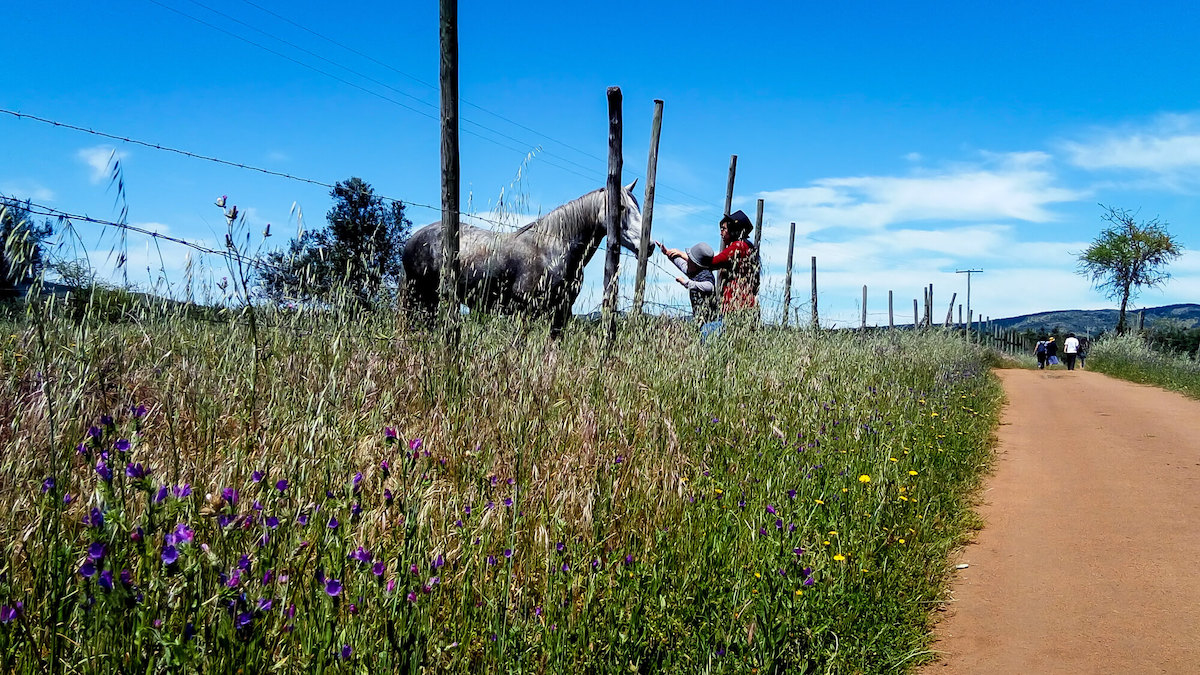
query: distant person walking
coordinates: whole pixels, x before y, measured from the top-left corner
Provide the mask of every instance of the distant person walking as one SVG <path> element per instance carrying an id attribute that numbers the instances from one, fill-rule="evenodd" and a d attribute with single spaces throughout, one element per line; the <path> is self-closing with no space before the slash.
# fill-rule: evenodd
<path id="1" fill-rule="evenodd" d="M 1068 334 L 1063 346 L 1065 362 L 1069 371 L 1074 370 L 1080 346 L 1079 341 L 1073 332 Z"/>
<path id="2" fill-rule="evenodd" d="M 1085 339 L 1080 341 L 1080 345 L 1078 349 L 1078 355 L 1079 365 L 1081 369 L 1084 369 L 1087 351 L 1090 347 L 1090 341 Z"/>
<path id="3" fill-rule="evenodd" d="M 1045 369 L 1048 358 L 1048 341 L 1044 339 L 1037 342 L 1034 351 L 1037 358 L 1039 369 Z"/>
<path id="4" fill-rule="evenodd" d="M 1056 340 L 1054 336 L 1050 336 L 1047 342 L 1047 365 L 1050 366 L 1059 364 L 1059 360 L 1057 355 L 1058 351 Z"/>

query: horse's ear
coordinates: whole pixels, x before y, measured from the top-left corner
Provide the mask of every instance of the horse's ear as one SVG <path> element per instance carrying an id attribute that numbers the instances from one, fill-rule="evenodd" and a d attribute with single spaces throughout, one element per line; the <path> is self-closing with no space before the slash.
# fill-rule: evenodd
<path id="1" fill-rule="evenodd" d="M 624 188 L 631 193 L 635 187 L 637 183 L 638 178 L 634 178 L 636 179 Z"/>

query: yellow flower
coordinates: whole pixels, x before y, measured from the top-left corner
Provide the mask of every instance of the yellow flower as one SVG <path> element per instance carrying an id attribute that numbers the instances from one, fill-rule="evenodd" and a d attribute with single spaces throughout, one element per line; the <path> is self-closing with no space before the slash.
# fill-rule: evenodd
<path id="1" fill-rule="evenodd" d="M 795 595 L 798 596 L 802 596 L 803 594 L 803 590 L 799 589 L 798 588 L 795 592 Z"/>
<path id="2" fill-rule="evenodd" d="M 905 540 L 906 539 L 899 539 L 899 543 L 902 544 L 906 543 Z"/>
<path id="3" fill-rule="evenodd" d="M 836 561 L 843 561 L 846 559 L 844 555 L 840 554 L 838 554 L 832 557 Z"/>
<path id="4" fill-rule="evenodd" d="M 756 579 L 762 578 L 761 577 L 760 573 L 756 573 L 754 575 Z"/>
<path id="5" fill-rule="evenodd" d="M 930 413 L 932 417 L 936 417 L 939 416 L 939 413 L 935 412 L 937 411 L 934 411 Z"/>
<path id="6" fill-rule="evenodd" d="M 907 471 L 909 475 L 914 476 L 918 475 L 918 472 L 914 470 Z"/>
<path id="7" fill-rule="evenodd" d="M 820 505 L 824 505 L 826 503 L 819 499 L 815 499 L 814 502 Z"/>
<path id="8" fill-rule="evenodd" d="M 872 480 L 871 479 L 869 475 L 864 474 L 859 476 L 858 480 L 863 483 L 868 483 Z"/>
<path id="9" fill-rule="evenodd" d="M 830 532 L 829 530 L 829 535 L 837 535 L 838 533 L 839 532 L 835 530 L 831 530 Z"/>
<path id="10" fill-rule="evenodd" d="M 898 461 L 897 459 L 893 457 L 889 457 L 889 461 L 895 462 L 899 462 Z"/>
<path id="11" fill-rule="evenodd" d="M 723 490 L 719 488 L 717 488 L 716 490 L 715 488 L 715 493 L 719 495 L 719 494 L 723 494 Z"/>

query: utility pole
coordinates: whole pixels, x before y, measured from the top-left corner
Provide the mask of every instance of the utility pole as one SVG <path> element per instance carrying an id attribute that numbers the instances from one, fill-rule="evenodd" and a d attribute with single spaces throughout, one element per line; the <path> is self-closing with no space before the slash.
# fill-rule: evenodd
<path id="1" fill-rule="evenodd" d="M 969 336 L 973 321 L 973 316 L 971 313 L 970 297 L 971 279 L 971 275 L 974 273 L 982 273 L 983 269 L 968 269 L 964 270 L 956 270 L 956 273 L 963 273 L 967 274 L 967 285 L 966 306 L 968 318 L 968 325 L 966 328 L 966 333 L 969 341 Z"/>

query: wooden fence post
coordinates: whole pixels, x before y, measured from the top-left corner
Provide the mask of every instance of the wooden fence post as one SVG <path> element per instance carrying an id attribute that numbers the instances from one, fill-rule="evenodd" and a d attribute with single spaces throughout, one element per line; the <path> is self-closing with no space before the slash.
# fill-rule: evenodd
<path id="1" fill-rule="evenodd" d="M 868 289 L 867 285 L 864 285 L 862 291 L 862 299 L 861 322 L 860 330 L 865 330 L 867 317 L 867 301 Z"/>
<path id="2" fill-rule="evenodd" d="M 818 301 L 817 282 L 817 260 L 816 256 L 811 256 L 811 322 L 813 330 L 819 329 Z"/>
<path id="3" fill-rule="evenodd" d="M 951 324 L 953 316 L 954 302 L 956 298 L 956 291 L 952 296 L 948 309 L 945 322 L 944 327 L 949 328 Z"/>
<path id="4" fill-rule="evenodd" d="M 638 263 L 635 281 L 634 314 L 641 315 L 643 311 L 645 279 L 650 251 L 651 234 L 656 178 L 656 169 L 664 101 L 659 99 L 654 99 L 654 106 L 642 218 L 642 227 L 639 248 Z"/>
<path id="5" fill-rule="evenodd" d="M 889 289 L 888 294 L 888 306 L 889 326 L 889 330 L 896 328 L 894 322 L 893 301 L 893 291 Z"/>
<path id="6" fill-rule="evenodd" d="M 918 318 L 918 302 L 916 298 L 913 298 L 913 304 L 914 318 L 913 325 L 914 329 L 918 328 L 920 324 Z"/>
<path id="7" fill-rule="evenodd" d="M 737 154 L 731 155 L 728 174 L 727 187 L 724 210 L 724 215 L 729 215 L 731 212 L 735 180 L 737 160 Z"/>
<path id="8" fill-rule="evenodd" d="M 756 213 L 755 236 L 754 243 L 756 251 L 761 251 L 761 242 L 763 225 L 764 203 L 764 199 L 758 199 Z"/>
<path id="9" fill-rule="evenodd" d="M 609 117 L 609 145 L 605 219 L 607 228 L 607 246 L 604 282 L 604 309 L 606 328 L 605 355 L 609 357 L 615 344 L 620 240 L 619 230 L 621 219 L 622 193 L 621 175 L 623 162 L 622 147 L 622 94 L 620 88 L 614 86 L 607 89 Z"/>
<path id="10" fill-rule="evenodd" d="M 792 221 L 790 231 L 784 294 L 782 325 L 786 327 L 788 323 L 790 311 L 791 290 L 794 248 L 795 228 L 795 223 Z M 761 207 L 762 200 L 758 201 Z"/>
<path id="11" fill-rule="evenodd" d="M 457 9 L 457 0 L 439 0 L 440 66 L 441 159 L 442 187 L 442 253 L 439 298 L 446 342 L 457 348 L 460 335 L 460 306 L 458 298 L 459 259 L 460 185 L 459 122 L 459 59 Z"/>

